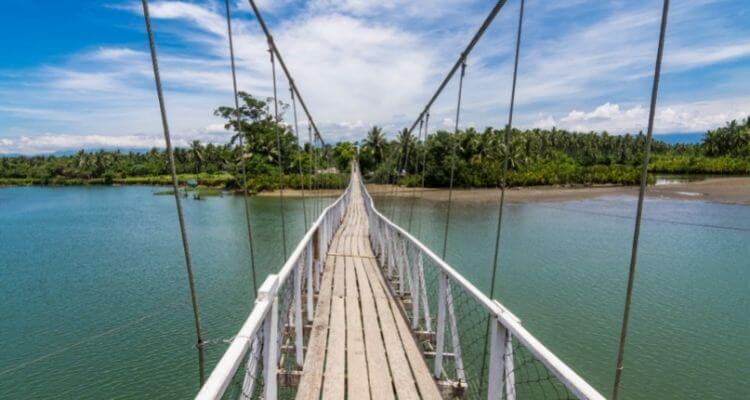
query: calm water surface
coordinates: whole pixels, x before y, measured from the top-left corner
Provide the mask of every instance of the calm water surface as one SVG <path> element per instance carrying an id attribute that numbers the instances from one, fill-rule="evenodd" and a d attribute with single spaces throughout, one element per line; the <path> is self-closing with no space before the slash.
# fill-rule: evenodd
<path id="1" fill-rule="evenodd" d="M 13 188 L 0 190 L 0 303 L 4 307 L 0 327 L 4 343 L 0 358 L 0 398 L 190 398 L 198 389 L 193 324 L 173 197 L 152 195 L 152 187 L 86 188 Z M 698 201 L 647 200 L 624 378 L 624 398 L 750 398 L 750 354 L 750 208 Z M 497 292 L 500 298 L 542 342 L 607 396 L 610 392 L 625 286 L 635 203 L 633 197 L 615 197 L 576 202 L 511 205 L 506 208 Z M 242 198 L 230 197 L 184 201 L 206 338 L 220 341 L 235 333 L 251 308 L 252 295 Z M 448 261 L 481 289 L 488 291 L 497 209 L 491 206 L 457 207 L 449 233 Z M 251 199 L 259 276 L 277 270 L 283 261 L 277 199 Z M 417 201 L 411 230 L 434 249 L 440 250 L 446 204 Z M 286 202 L 289 252 L 303 234 L 302 202 L 291 200 Z M 407 225 L 410 202 L 377 200 L 400 224 Z M 208 347 L 209 367 L 213 366 L 227 346 L 220 342 Z"/>

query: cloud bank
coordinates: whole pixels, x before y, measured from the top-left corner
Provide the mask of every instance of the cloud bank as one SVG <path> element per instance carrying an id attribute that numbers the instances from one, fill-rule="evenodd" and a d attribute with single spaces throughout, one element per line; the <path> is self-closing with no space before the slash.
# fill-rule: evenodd
<path id="1" fill-rule="evenodd" d="M 491 7 L 486 1 L 368 0 L 261 1 L 277 43 L 324 137 L 329 141 L 361 139 L 370 125 L 383 125 L 390 134 L 411 123 Z M 585 0 L 562 4 L 533 0 L 527 2 L 515 121 L 518 127 L 556 127 L 582 131 L 635 132 L 645 128 L 660 6 L 658 0 L 625 4 Z M 71 53 L 61 62 L 0 72 L 0 153 L 35 153 L 77 148 L 158 146 L 163 145 L 147 43 L 95 43 Z M 741 1 L 719 3 L 705 0 L 675 5 L 671 13 L 663 78 L 655 127 L 659 133 L 704 131 L 749 114 L 750 86 L 743 77 L 750 66 L 750 33 L 745 24 L 725 11 L 741 6 Z M 232 102 L 223 1 L 154 1 L 152 11 L 171 127 L 178 145 L 194 139 L 223 143 L 228 136 L 212 109 Z M 462 126 L 502 126 L 506 121 L 512 69 L 513 42 L 518 8 L 517 2 L 508 2 L 469 59 L 461 118 Z M 271 94 L 271 74 L 266 42 L 245 1 L 234 2 L 234 30 L 240 88 L 263 98 Z M 450 127 L 455 117 L 456 87 L 452 82 L 433 108 L 434 129 Z M 141 13 L 139 3 L 130 1 L 107 6 L 138 21 Z M 278 71 L 281 100 L 289 103 L 288 84 Z"/>

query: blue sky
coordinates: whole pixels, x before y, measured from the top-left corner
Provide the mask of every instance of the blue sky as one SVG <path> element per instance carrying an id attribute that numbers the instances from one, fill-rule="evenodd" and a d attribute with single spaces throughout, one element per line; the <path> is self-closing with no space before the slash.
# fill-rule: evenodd
<path id="1" fill-rule="evenodd" d="M 79 148 L 163 146 L 140 1 L 59 1 L 7 2 L 0 20 L 0 153 L 37 153 Z M 326 140 L 360 139 L 371 125 L 383 125 L 390 134 L 411 123 L 494 3 L 490 0 L 265 0 L 259 2 L 281 50 Z M 580 130 L 606 130 L 613 133 L 637 132 L 645 127 L 661 1 L 527 0 L 518 86 L 516 124 L 522 127 L 558 127 Z M 656 126 L 657 133 L 698 132 L 750 114 L 750 4 L 745 0 L 672 1 Z M 194 139 L 224 143 L 228 136 L 212 109 L 233 102 L 222 2 L 212 1 L 152 1 L 151 5 L 172 132 L 178 146 Z M 509 0 L 469 59 L 461 126 L 501 126 L 506 122 L 512 67 L 512 58 L 519 0 Z M 265 42 L 246 1 L 233 0 L 240 88 L 262 97 L 271 95 L 270 70 Z M 433 109 L 433 129 L 451 127 L 455 111 L 456 85 L 450 84 Z M 280 78 L 282 100 L 289 102 L 288 85 Z"/>

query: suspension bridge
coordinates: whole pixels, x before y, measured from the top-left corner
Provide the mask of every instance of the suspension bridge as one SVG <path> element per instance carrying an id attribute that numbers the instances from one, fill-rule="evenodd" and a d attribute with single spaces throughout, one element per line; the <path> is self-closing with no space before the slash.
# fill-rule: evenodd
<path id="1" fill-rule="evenodd" d="M 438 255 L 376 208 L 355 159 L 346 189 L 316 218 L 277 274 L 271 274 L 257 287 L 254 308 L 207 379 L 204 373 L 204 346 L 188 239 L 184 223 L 157 58 L 147 0 L 142 0 L 164 133 L 172 167 L 174 191 L 194 312 L 201 386 L 196 398 L 202 400 L 227 398 L 254 399 L 296 398 L 301 399 L 480 399 L 604 399 L 602 395 L 525 329 L 520 319 L 494 298 L 508 159 L 504 159 L 492 272 L 492 290 L 486 295 L 445 261 L 451 215 L 454 167 L 451 171 L 442 254 Z M 647 136 L 625 304 L 612 399 L 618 397 L 636 262 L 641 218 L 669 1 L 664 0 L 654 75 Z M 419 126 L 418 140 L 427 137 L 431 107 L 457 72 L 459 77 L 455 129 L 459 130 L 462 91 L 468 56 L 507 1 L 498 1 L 409 129 L 409 135 Z M 248 1 L 267 39 L 272 70 L 275 119 L 279 121 L 275 64 L 279 64 L 289 84 L 294 113 L 293 129 L 299 141 L 296 102 L 300 103 L 308 121 L 311 156 L 315 159 L 314 147 L 324 141 L 254 0 Z M 525 0 L 520 0 L 510 107 L 505 135 L 506 147 L 512 125 Z M 237 128 L 243 126 L 238 97 L 229 0 L 225 1 Z M 254 286 L 255 271 L 250 210 L 244 198 Z M 279 200 L 283 240 L 286 247 L 283 176 Z M 402 162 L 399 155 L 398 166 L 408 164 L 408 149 Z M 243 184 L 248 179 L 242 161 Z M 424 166 L 422 162 L 422 185 L 424 189 Z"/>

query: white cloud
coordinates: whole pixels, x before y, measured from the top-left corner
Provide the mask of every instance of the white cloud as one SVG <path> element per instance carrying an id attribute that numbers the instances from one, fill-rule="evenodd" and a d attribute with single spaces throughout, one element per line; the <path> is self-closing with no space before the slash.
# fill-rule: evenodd
<path id="1" fill-rule="evenodd" d="M 293 0 L 263 0 L 260 8 L 273 16 L 268 19 L 276 41 L 326 141 L 360 138 L 371 125 L 383 125 L 390 134 L 411 123 L 492 6 L 480 0 L 314 0 L 304 3 Z M 575 6 L 530 0 L 524 27 L 514 125 L 629 132 L 645 128 L 647 104 L 659 15 L 658 1 L 616 3 L 576 0 Z M 115 44 L 73 54 L 64 62 L 31 70 L 0 71 L 0 136 L 33 150 L 30 140 L 44 138 L 39 148 L 61 146 L 67 139 L 71 148 L 110 136 L 123 143 L 138 138 L 161 142 L 160 124 L 147 45 Z M 223 2 L 154 1 L 151 6 L 170 121 L 176 140 L 221 140 L 228 137 L 221 120 L 211 114 L 215 106 L 232 103 Z M 505 125 L 507 116 L 517 4 L 509 1 L 470 58 L 461 114 L 462 126 Z M 707 2 L 678 3 L 672 10 L 665 62 L 665 81 L 687 71 L 746 59 L 750 54 L 750 42 L 728 37 L 733 28 L 719 15 L 707 15 Z M 684 90 L 680 97 L 661 94 L 656 129 L 661 132 L 705 130 L 750 111 L 750 86 L 738 80 L 736 74 L 691 77 L 687 83 L 711 82 Z M 237 1 L 233 20 L 239 87 L 263 98 L 271 94 L 270 70 L 266 42 L 245 1 Z M 456 87 L 453 81 L 433 107 L 431 128 L 453 129 Z M 289 103 L 288 85 L 278 68 L 280 99 Z M 140 5 L 136 1 L 118 9 L 140 14 Z M 299 107 L 300 127 L 306 127 L 306 119 Z M 0 152 L 11 146 L 0 142 Z"/>
<path id="2" fill-rule="evenodd" d="M 750 99 L 728 99 L 732 105 L 728 107 L 726 101 L 707 101 L 659 106 L 655 117 L 654 130 L 658 133 L 697 132 L 712 129 L 734 119 L 738 120 L 750 116 Z M 532 127 L 547 128 L 556 127 L 576 131 L 606 131 L 617 134 L 628 133 L 636 133 L 641 130 L 646 130 L 648 121 L 648 110 L 641 105 L 624 108 L 617 104 L 605 103 L 589 112 L 574 110 L 557 119 L 550 115 L 539 115 L 536 121 L 532 123 Z"/>

